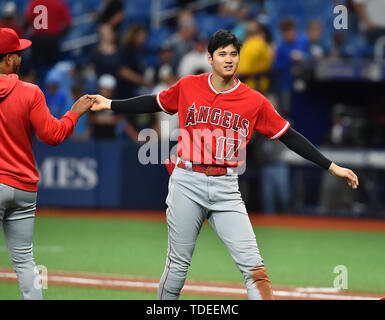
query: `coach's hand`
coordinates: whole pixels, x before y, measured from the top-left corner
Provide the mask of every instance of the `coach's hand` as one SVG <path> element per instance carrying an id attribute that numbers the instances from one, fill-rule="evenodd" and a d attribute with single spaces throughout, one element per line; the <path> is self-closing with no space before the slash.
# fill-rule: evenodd
<path id="1" fill-rule="evenodd" d="M 94 102 L 94 99 L 90 98 L 86 95 L 84 95 L 75 102 L 70 110 L 76 112 L 78 115 L 80 117 L 88 111 L 89 111 L 91 107 Z"/>
<path id="2" fill-rule="evenodd" d="M 334 175 L 338 177 L 346 179 L 349 186 L 355 189 L 358 187 L 359 183 L 358 178 L 354 173 L 352 170 L 345 168 L 339 166 L 333 163 L 332 163 L 329 168 L 328 170 Z"/>
<path id="3" fill-rule="evenodd" d="M 88 95 L 88 97 L 94 101 L 92 107 L 91 106 L 91 111 L 96 112 L 104 110 L 108 110 L 111 109 L 111 102 L 112 100 L 106 98 L 100 95 Z"/>

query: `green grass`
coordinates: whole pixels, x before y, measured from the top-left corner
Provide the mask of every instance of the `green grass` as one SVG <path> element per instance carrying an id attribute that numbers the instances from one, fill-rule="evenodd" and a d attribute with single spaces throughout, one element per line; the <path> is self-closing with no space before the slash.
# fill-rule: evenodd
<path id="1" fill-rule="evenodd" d="M 43 290 L 43 296 L 44 300 L 156 300 L 156 293 L 150 292 L 130 291 L 122 290 L 104 289 L 84 288 L 60 286 L 49 286 L 48 289 Z M 15 283 L 10 283 L 0 282 L 0 300 L 20 300 L 21 298 L 18 285 Z M 230 298 L 211 296 L 207 296 L 187 295 L 185 294 L 180 297 L 183 300 L 229 300 Z"/>
<path id="2" fill-rule="evenodd" d="M 162 222 L 147 222 L 124 220 L 102 220 L 59 218 L 44 218 L 36 218 L 35 226 L 34 251 L 36 263 L 45 266 L 50 270 L 108 273 L 144 276 L 159 278 L 162 274 L 166 258 L 167 244 L 167 225 Z M 385 264 L 385 233 L 375 232 L 357 232 L 283 229 L 257 227 L 255 232 L 260 249 L 273 285 L 333 287 L 334 278 L 338 275 L 333 273 L 335 266 L 344 264 L 348 269 L 348 290 L 385 292 L 385 281 L 383 273 Z M 205 225 L 200 233 L 188 276 L 189 280 L 205 280 L 242 283 L 242 278 L 227 250 L 210 226 Z M 11 267 L 9 256 L 4 247 L 3 236 L 1 232 L 0 242 L 0 267 Z M 3 283 L 0 282 L 0 298 L 4 295 Z M 69 288 L 63 288 L 62 294 L 64 299 Z M 83 289 L 76 289 L 80 296 Z M 123 296 L 129 293 L 117 291 Z M 53 252 L 48 246 L 55 246 Z M 103 292 L 99 288 L 95 292 Z M 117 290 L 104 290 L 108 292 Z"/>
<path id="3" fill-rule="evenodd" d="M 348 273 L 348 289 L 360 291 L 385 292 L 385 280 L 384 275 L 385 257 L 382 253 L 385 249 L 385 233 L 333 231 L 318 231 L 291 230 L 267 228 L 257 228 L 255 231 L 257 239 L 261 243 L 260 247 L 272 282 L 281 285 L 333 287 L 334 278 L 339 274 L 333 272 L 335 267 L 339 265 L 346 266 Z"/>

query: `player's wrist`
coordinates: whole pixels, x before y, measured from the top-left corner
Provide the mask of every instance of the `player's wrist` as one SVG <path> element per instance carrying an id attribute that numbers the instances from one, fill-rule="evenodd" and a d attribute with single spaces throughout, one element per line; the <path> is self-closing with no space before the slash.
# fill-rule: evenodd
<path id="1" fill-rule="evenodd" d="M 332 162 L 329 167 L 328 171 L 334 175 L 338 170 L 340 167 L 333 162 Z"/>
<path id="2" fill-rule="evenodd" d="M 112 102 L 112 100 L 110 99 L 106 99 L 107 101 L 106 100 L 106 105 L 107 109 L 111 110 Z"/>

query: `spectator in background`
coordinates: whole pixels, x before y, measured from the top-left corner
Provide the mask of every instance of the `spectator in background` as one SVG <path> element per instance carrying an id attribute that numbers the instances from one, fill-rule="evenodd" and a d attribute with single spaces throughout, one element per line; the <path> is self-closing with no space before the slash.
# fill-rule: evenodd
<path id="1" fill-rule="evenodd" d="M 73 134 L 70 138 L 72 141 L 82 143 L 86 142 L 90 139 L 91 131 L 88 124 L 89 120 L 88 118 L 90 114 L 91 113 L 86 113 L 83 117 L 79 118 L 79 119 L 75 128 Z M 73 104 L 73 102 L 78 100 L 79 98 L 85 94 L 85 91 L 81 81 L 78 79 L 79 80 L 75 81 L 72 87 L 71 94 L 71 99 L 70 104 Z"/>
<path id="2" fill-rule="evenodd" d="M 379 37 L 385 35 L 385 0 L 353 0 L 353 4 L 357 14 L 360 20 L 360 26 L 362 31 L 366 33 L 366 36 L 369 43 L 373 45 Z"/>
<path id="3" fill-rule="evenodd" d="M 293 81 L 292 68 L 297 64 L 299 64 L 305 61 L 306 49 L 306 41 L 297 35 L 297 28 L 295 22 L 291 19 L 284 19 L 280 24 L 280 29 L 282 36 L 282 41 L 278 44 L 274 64 L 274 68 L 276 79 L 278 82 L 278 86 L 277 91 L 281 93 L 279 104 L 281 106 L 283 113 L 288 113 L 290 109 L 291 93 Z"/>
<path id="4" fill-rule="evenodd" d="M 237 20 L 236 24 L 232 30 L 231 32 L 237 36 L 241 41 L 242 43 L 245 41 L 246 35 L 246 30 L 247 24 L 250 19 L 251 13 L 251 9 L 249 4 L 242 3 L 238 11 L 237 9 L 236 15 L 235 15 Z"/>
<path id="5" fill-rule="evenodd" d="M 218 15 L 221 16 L 232 16 L 230 17 L 236 16 L 239 11 L 241 7 L 241 1 L 239 0 L 222 0 L 220 1 L 219 2 L 219 6 L 217 12 Z"/>
<path id="6" fill-rule="evenodd" d="M 124 126 L 124 131 L 125 137 L 129 137 L 129 140 L 135 143 L 144 143 L 147 141 L 139 141 L 139 134 L 141 130 L 150 128 L 153 129 L 156 134 L 150 139 L 155 140 L 157 135 L 157 137 L 160 137 L 159 126 L 158 120 L 156 114 L 152 113 L 146 113 L 142 114 L 132 115 L 127 115 L 125 119 Z"/>
<path id="7" fill-rule="evenodd" d="M 125 61 L 121 70 L 121 78 L 125 79 L 124 82 L 124 86 L 121 86 L 121 91 L 120 98 L 131 97 L 139 94 L 143 87 L 149 88 L 150 84 L 143 75 L 145 72 L 145 65 L 143 59 L 143 53 L 141 48 L 145 42 L 147 34 L 145 28 L 140 25 L 134 25 L 127 31 L 125 42 L 126 43 L 123 61 Z M 149 128 L 154 129 L 159 138 L 159 128 L 156 114 L 152 113 L 145 113 L 143 114 L 134 114 L 126 115 L 123 122 L 122 120 L 118 126 L 118 135 L 126 138 L 135 143 L 143 143 L 146 141 L 139 141 L 138 136 L 141 130 Z M 158 71 L 158 76 L 161 76 L 160 72 L 161 70 Z M 153 138 L 156 139 L 155 135 Z"/>
<path id="8" fill-rule="evenodd" d="M 178 135 L 176 131 L 179 127 L 179 121 L 178 114 L 171 115 L 163 112 L 156 113 L 157 119 L 157 124 L 156 126 L 161 139 L 162 140 L 170 141 L 170 137 L 173 141 L 177 141 Z M 177 78 L 173 72 L 171 65 L 164 64 L 159 70 L 159 77 L 160 81 L 153 89 L 153 94 L 156 94 L 171 87 L 177 80 Z M 164 126 L 168 127 L 162 130 L 162 121 Z"/>
<path id="9" fill-rule="evenodd" d="M 240 51 L 240 60 L 238 68 L 238 77 L 247 85 L 251 88 L 259 91 L 266 92 L 269 86 L 269 79 L 265 76 L 261 76 L 269 71 L 271 67 L 273 59 L 273 54 L 272 49 L 263 36 L 258 22 L 254 19 L 248 21 L 246 29 L 246 39 Z"/>
<path id="10" fill-rule="evenodd" d="M 110 24 L 104 24 L 100 26 L 98 31 L 99 35 L 99 42 L 97 46 L 91 54 L 89 62 L 93 69 L 96 74 L 97 79 L 104 74 L 111 74 L 117 79 L 121 65 L 120 53 L 118 48 L 116 36 Z"/>
<path id="11" fill-rule="evenodd" d="M 259 139 L 260 152 L 261 176 L 260 185 L 262 193 L 262 205 L 264 213 L 288 212 L 290 205 L 290 172 L 288 164 L 282 161 L 282 155 L 285 150 L 285 146 L 280 142 L 270 142 L 260 135 L 255 139 Z"/>
<path id="12" fill-rule="evenodd" d="M 194 47 L 195 42 L 194 40 L 197 31 L 196 24 L 193 13 L 189 10 L 182 10 L 178 13 L 177 22 L 177 32 L 172 35 L 166 41 L 166 45 L 170 47 L 172 52 L 172 56 L 173 68 L 176 70 L 182 58 L 186 53 L 191 51 Z"/>
<path id="13" fill-rule="evenodd" d="M 178 69 L 178 77 L 182 77 L 188 75 L 193 75 L 197 74 L 197 71 L 204 71 L 200 73 L 207 73 L 211 72 L 211 66 L 208 61 L 207 54 L 208 56 L 207 47 L 207 37 L 201 33 L 196 39 L 195 45 L 193 49 L 185 55 L 181 59 Z"/>
<path id="14" fill-rule="evenodd" d="M 116 130 L 120 117 L 110 110 L 106 110 L 99 113 L 93 113 L 89 114 L 88 118 L 92 137 L 97 140 L 114 139 L 116 138 Z M 115 77 L 109 74 L 106 74 L 101 76 L 98 80 L 98 94 L 102 95 L 111 99 L 114 97 L 115 91 L 117 86 L 117 82 Z"/>
<path id="15" fill-rule="evenodd" d="M 69 7 L 65 1 L 61 0 L 31 0 L 28 4 L 25 13 L 25 24 L 29 29 L 28 33 L 31 33 L 31 39 L 34 44 L 32 47 L 31 58 L 34 64 L 38 69 L 38 79 L 43 75 L 48 68 L 61 59 L 61 55 L 59 49 L 60 41 L 70 28 L 72 19 Z M 34 13 L 34 8 L 40 5 L 47 7 L 47 28 L 44 27 L 44 18 L 35 20 L 38 14 Z M 36 28 L 36 22 L 42 22 L 43 20 L 42 28 Z"/>
<path id="16" fill-rule="evenodd" d="M 118 96 L 121 98 L 125 98 L 135 96 L 139 94 L 142 87 L 149 87 L 151 83 L 144 76 L 146 70 L 146 66 L 144 58 L 145 54 L 144 49 L 144 44 L 146 43 L 148 34 L 146 27 L 140 24 L 134 24 L 128 28 L 123 39 L 123 45 L 120 52 L 121 58 L 121 65 L 118 72 L 119 76 L 118 85 L 119 83 Z"/>
<path id="17" fill-rule="evenodd" d="M 72 101 L 72 89 L 74 82 L 75 75 L 76 75 L 78 71 L 74 62 L 69 60 L 65 61 L 60 61 L 54 65 L 54 67 L 50 70 L 54 70 L 60 74 L 60 90 L 66 95 L 67 101 Z"/>
<path id="18" fill-rule="evenodd" d="M 348 136 L 347 134 L 349 130 L 348 126 L 351 122 L 351 119 L 346 116 L 347 107 L 342 104 L 338 104 L 333 107 L 332 114 L 332 126 L 326 141 L 327 145 L 332 146 L 348 146 Z"/>
<path id="19" fill-rule="evenodd" d="M 61 73 L 55 69 L 51 69 L 47 75 L 45 81 L 45 89 L 43 90 L 46 100 L 47 105 L 49 108 L 51 113 L 54 117 L 59 119 L 65 114 L 67 110 L 68 102 L 66 94 L 60 89 L 60 84 L 62 80 Z"/>
<path id="20" fill-rule="evenodd" d="M 154 81 L 152 81 L 156 84 L 162 81 L 160 78 L 160 70 L 165 66 L 170 67 L 173 74 L 177 74 L 172 66 L 172 53 L 171 48 L 165 45 L 163 46 L 162 46 L 158 53 L 158 57 L 159 61 L 154 71 Z"/>
<path id="21" fill-rule="evenodd" d="M 268 214 L 274 214 L 280 212 L 288 212 L 290 208 L 290 189 L 290 169 L 288 164 L 282 160 L 283 153 L 286 149 L 285 145 L 279 141 L 269 141 L 263 136 L 257 133 L 255 133 L 250 142 L 248 152 L 248 157 L 251 161 L 252 166 L 256 167 L 260 171 L 259 188 L 261 196 L 262 211 Z M 268 99 L 275 107 L 279 112 L 275 96 L 269 95 Z"/>
<path id="22" fill-rule="evenodd" d="M 99 15 L 98 20 L 99 24 L 102 25 L 106 24 L 110 25 L 118 37 L 119 35 L 119 31 L 124 20 L 125 14 L 124 8 L 124 4 L 122 0 L 105 0 L 104 3 L 102 10 Z"/>
<path id="23" fill-rule="evenodd" d="M 19 20 L 16 3 L 12 1 L 8 1 L 10 2 L 6 2 L 2 9 L 1 13 L 2 15 L 0 22 L 0 28 L 9 28 L 15 30 L 19 37 L 23 37 L 23 30 Z"/>
<path id="24" fill-rule="evenodd" d="M 327 175 L 323 174 L 321 180 L 321 184 L 319 200 L 319 210 L 321 214 L 328 211 L 338 209 L 351 209 L 352 205 L 357 197 L 357 192 L 352 192 L 342 184 L 339 183 L 339 179 L 330 179 Z M 327 136 L 326 145 L 330 148 L 352 147 L 352 142 L 349 136 L 350 128 L 352 121 L 348 114 L 349 106 L 342 104 L 337 104 L 333 106 L 332 113 L 332 125 Z M 364 185 L 362 180 L 360 185 Z"/>
<path id="25" fill-rule="evenodd" d="M 338 31 L 333 34 L 333 46 L 330 50 L 328 54 L 328 57 L 334 59 L 339 60 L 337 59 L 342 59 L 351 57 L 351 55 L 346 48 L 346 40 L 344 32 Z"/>
<path id="26" fill-rule="evenodd" d="M 323 44 L 322 43 L 322 26 L 320 22 L 316 20 L 313 20 L 308 23 L 307 30 L 307 37 L 306 42 L 307 56 L 312 60 L 318 60 L 326 56 L 326 51 Z"/>

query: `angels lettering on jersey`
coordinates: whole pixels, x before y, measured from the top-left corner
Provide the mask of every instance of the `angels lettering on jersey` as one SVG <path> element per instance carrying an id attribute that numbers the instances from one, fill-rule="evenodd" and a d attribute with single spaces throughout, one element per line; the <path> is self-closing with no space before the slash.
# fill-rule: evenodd
<path id="1" fill-rule="evenodd" d="M 218 108 L 206 106 L 201 106 L 195 107 L 195 101 L 192 106 L 188 108 L 188 112 L 184 126 L 187 127 L 191 125 L 195 125 L 198 123 L 207 123 L 227 129 L 231 128 L 232 131 L 239 132 L 245 139 L 248 135 L 249 131 L 249 120 L 243 118 L 238 114 Z"/>
<path id="2" fill-rule="evenodd" d="M 184 128 L 192 127 L 192 132 L 193 136 L 192 141 L 202 141 L 202 143 L 195 148 L 193 146 L 193 154 L 191 155 L 184 155 L 182 149 L 182 157 L 188 159 L 192 156 L 193 162 L 199 162 L 212 165 L 214 157 L 216 164 L 224 163 L 225 160 L 230 161 L 239 160 L 239 150 L 243 141 L 245 144 L 249 131 L 250 120 L 243 118 L 238 114 L 234 113 L 223 108 L 207 106 L 197 106 L 195 102 L 187 109 L 188 111 L 184 124 Z M 208 124 L 203 130 L 201 126 L 197 127 L 197 124 Z M 213 154 L 213 146 L 215 146 L 215 154 Z M 182 144 L 185 136 L 182 134 Z"/>

